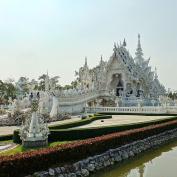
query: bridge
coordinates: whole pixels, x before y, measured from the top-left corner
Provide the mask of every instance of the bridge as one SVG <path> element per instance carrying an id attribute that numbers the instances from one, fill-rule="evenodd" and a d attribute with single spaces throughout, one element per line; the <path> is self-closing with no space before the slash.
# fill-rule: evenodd
<path id="1" fill-rule="evenodd" d="M 54 94 L 58 97 L 59 101 L 59 105 L 62 111 L 65 112 L 74 113 L 78 113 L 83 111 L 86 104 L 87 103 L 94 100 L 98 98 L 110 98 L 114 100 L 117 97 L 110 92 L 111 91 L 104 90 L 91 90 L 89 91 L 84 93 L 80 93 L 67 95 L 60 95 L 59 93 L 55 92 Z"/>

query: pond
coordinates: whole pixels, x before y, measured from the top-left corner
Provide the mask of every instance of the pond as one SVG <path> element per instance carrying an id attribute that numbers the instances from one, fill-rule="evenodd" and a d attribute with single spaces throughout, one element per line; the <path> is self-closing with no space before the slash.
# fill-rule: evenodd
<path id="1" fill-rule="evenodd" d="M 139 155 L 135 158 L 131 160 L 125 162 L 119 165 L 115 165 L 112 167 L 110 167 L 100 171 L 90 177 L 177 177 L 177 141 L 174 142 L 170 143 L 157 149 L 146 152 Z"/>

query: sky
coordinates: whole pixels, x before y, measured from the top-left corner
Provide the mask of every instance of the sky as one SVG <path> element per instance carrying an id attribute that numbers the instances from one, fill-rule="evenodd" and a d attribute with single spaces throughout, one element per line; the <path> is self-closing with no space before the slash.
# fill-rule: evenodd
<path id="1" fill-rule="evenodd" d="M 84 64 L 85 56 L 87 56 L 89 66 L 94 67 L 99 63 L 101 54 L 103 56 L 103 60 L 108 61 L 112 53 L 114 42 L 120 42 L 125 38 L 127 42 L 127 47 L 134 58 L 137 45 L 137 34 L 141 33 L 141 42 L 145 59 L 151 57 L 150 64 L 153 70 L 157 67 L 159 79 L 164 86 L 173 90 L 177 90 L 177 0 L 85 0 L 4 0 L 0 0 L 0 79 L 6 80 L 8 78 L 13 78 L 17 79 L 21 76 L 29 77 L 30 79 L 37 78 L 48 70 L 50 76 L 60 76 L 59 80 L 62 85 L 70 83 L 75 78 L 74 73 Z"/>

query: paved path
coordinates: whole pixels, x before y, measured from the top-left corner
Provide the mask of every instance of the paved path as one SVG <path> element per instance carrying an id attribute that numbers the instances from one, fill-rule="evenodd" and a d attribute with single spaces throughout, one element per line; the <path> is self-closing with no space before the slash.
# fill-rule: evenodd
<path id="1" fill-rule="evenodd" d="M 140 115 L 142 116 L 134 115 L 113 115 L 111 119 L 104 119 L 104 122 L 101 122 L 101 120 L 97 120 L 89 124 L 77 127 L 78 128 L 87 128 L 103 126 L 120 125 L 133 123 L 140 122 L 147 122 L 153 120 L 160 120 L 168 117 L 169 118 L 174 117 L 172 116 L 144 116 Z"/>
<path id="2" fill-rule="evenodd" d="M 0 127 L 0 136 L 3 135 L 13 134 L 13 131 L 20 128 L 20 126 L 2 126 L 4 127 Z M 66 120 L 58 121 L 49 123 L 49 127 L 51 125 L 61 124 L 65 123 L 74 122 L 82 119 L 78 117 L 73 117 L 73 118 Z"/>

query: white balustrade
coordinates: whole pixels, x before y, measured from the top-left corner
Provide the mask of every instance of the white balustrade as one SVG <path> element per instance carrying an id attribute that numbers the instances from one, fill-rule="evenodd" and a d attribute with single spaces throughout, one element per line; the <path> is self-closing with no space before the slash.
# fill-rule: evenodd
<path id="1" fill-rule="evenodd" d="M 124 113 L 167 113 L 168 111 L 168 109 L 160 106 L 158 107 L 152 107 L 148 106 L 150 107 L 88 107 L 86 108 L 87 112 L 93 113 L 100 112 L 109 112 Z M 177 108 L 173 108 L 172 110 L 177 113 Z"/>

